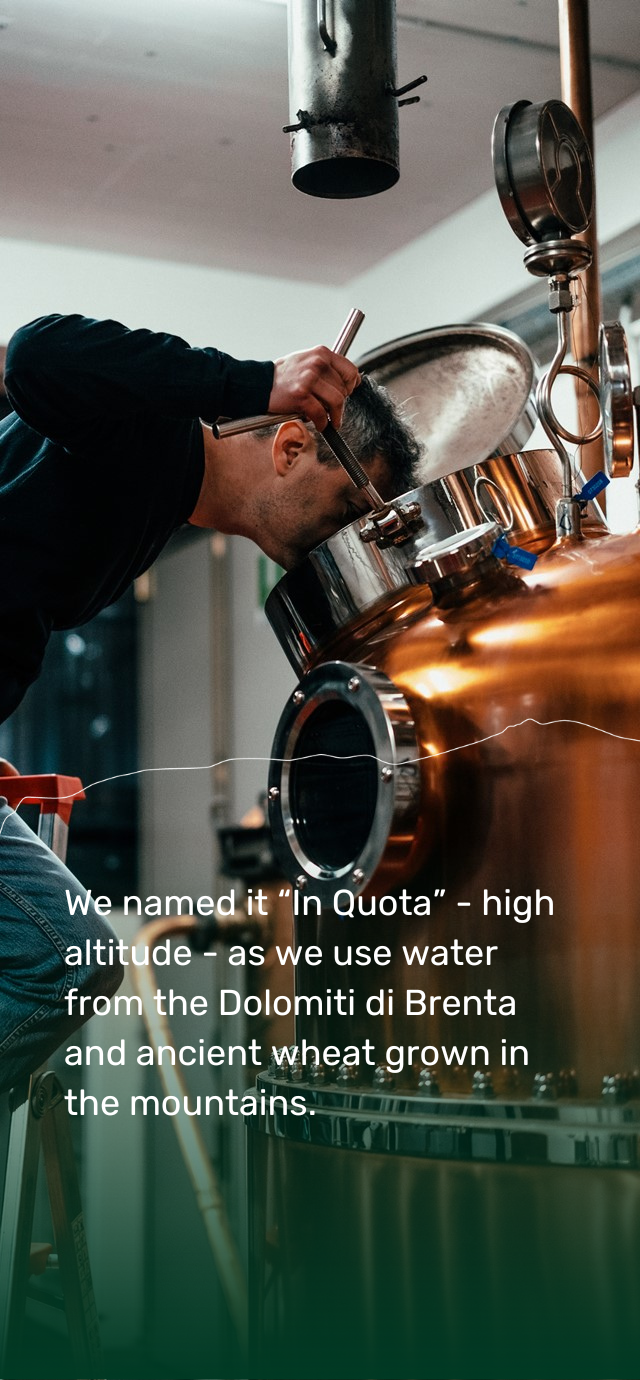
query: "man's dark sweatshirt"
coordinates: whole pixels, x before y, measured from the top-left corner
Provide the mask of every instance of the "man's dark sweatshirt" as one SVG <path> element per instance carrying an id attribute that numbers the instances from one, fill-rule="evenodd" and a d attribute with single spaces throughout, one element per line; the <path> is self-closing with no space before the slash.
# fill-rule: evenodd
<path id="1" fill-rule="evenodd" d="M 204 446 L 199 418 L 236 417 L 266 412 L 273 379 L 272 362 L 238 361 L 212 348 L 196 349 L 177 337 L 74 316 L 39 318 L 13 335 L 6 354 L 5 387 L 15 412 L 0 423 L 0 534 L 3 578 L 0 588 L 0 722 L 13 711 L 39 673 L 50 631 L 82 624 L 119 597 L 134 579 L 151 565 L 176 528 L 186 521 L 196 505 L 204 473 Z"/>

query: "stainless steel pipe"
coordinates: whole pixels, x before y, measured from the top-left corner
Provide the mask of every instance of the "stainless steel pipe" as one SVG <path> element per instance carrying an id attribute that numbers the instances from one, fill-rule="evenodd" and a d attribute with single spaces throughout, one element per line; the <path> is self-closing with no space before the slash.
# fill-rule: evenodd
<path id="1" fill-rule="evenodd" d="M 285 129 L 291 136 L 293 186 L 312 196 L 335 199 L 354 198 L 375 194 L 392 186 L 399 178 L 399 147 L 396 78 L 396 23 L 395 0 L 339 0 L 297 0 L 288 6 L 290 123 Z"/>
<path id="2" fill-rule="evenodd" d="M 593 154 L 594 144 L 589 9 L 589 0 L 559 0 L 560 60 L 562 98 L 577 117 Z M 596 200 L 589 228 L 580 237 L 592 252 L 591 263 L 581 275 L 581 294 L 572 319 L 575 363 L 590 374 L 596 386 L 598 381 L 598 332 L 602 311 L 598 250 Z M 581 427 L 586 432 L 591 432 L 597 425 L 599 418 L 599 403 L 593 391 L 578 377 L 576 381 L 576 395 Z M 599 437 L 582 444 L 579 459 L 580 467 L 588 478 L 604 466 L 603 442 Z"/>

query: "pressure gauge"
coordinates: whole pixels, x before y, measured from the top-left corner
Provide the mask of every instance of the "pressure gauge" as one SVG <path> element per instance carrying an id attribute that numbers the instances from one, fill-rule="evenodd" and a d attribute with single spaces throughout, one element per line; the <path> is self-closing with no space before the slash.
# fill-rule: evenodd
<path id="1" fill-rule="evenodd" d="M 585 231 L 589 226 L 593 212 L 594 190 L 593 164 L 588 142 L 574 114 L 563 102 L 556 100 L 535 104 L 523 100 L 502 109 L 495 120 L 492 141 L 492 153 L 495 179 L 503 210 L 514 232 L 527 246 L 550 240 L 562 240 Z"/>

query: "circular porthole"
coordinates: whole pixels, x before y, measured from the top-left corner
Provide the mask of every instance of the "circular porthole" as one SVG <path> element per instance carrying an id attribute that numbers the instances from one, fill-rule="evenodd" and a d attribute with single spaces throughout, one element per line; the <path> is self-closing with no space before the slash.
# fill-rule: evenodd
<path id="1" fill-rule="evenodd" d="M 409 840 L 411 823 L 417 818 L 420 790 L 418 752 L 413 721 L 405 698 L 386 676 L 370 668 L 341 662 L 329 662 L 309 672 L 291 696 L 282 715 L 273 744 L 269 783 L 269 806 L 275 849 L 285 875 L 326 904 L 331 904 L 337 888 L 347 888 L 357 895 L 370 882 L 389 844 L 399 832 Z"/>

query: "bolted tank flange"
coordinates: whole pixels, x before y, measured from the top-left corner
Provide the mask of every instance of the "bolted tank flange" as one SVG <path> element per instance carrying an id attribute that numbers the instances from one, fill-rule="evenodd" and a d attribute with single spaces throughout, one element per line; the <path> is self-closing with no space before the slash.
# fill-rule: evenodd
<path id="1" fill-rule="evenodd" d="M 278 860 L 286 877 L 301 891 L 330 907 L 340 888 L 359 895 L 371 880 L 391 840 L 398 836 L 398 849 L 409 850 L 422 795 L 419 748 L 411 711 L 403 695 L 387 677 L 369 667 L 334 661 L 319 666 L 307 674 L 286 705 L 273 742 L 268 789 L 269 816 Z M 354 811 L 353 802 L 357 797 L 359 810 Z"/>

